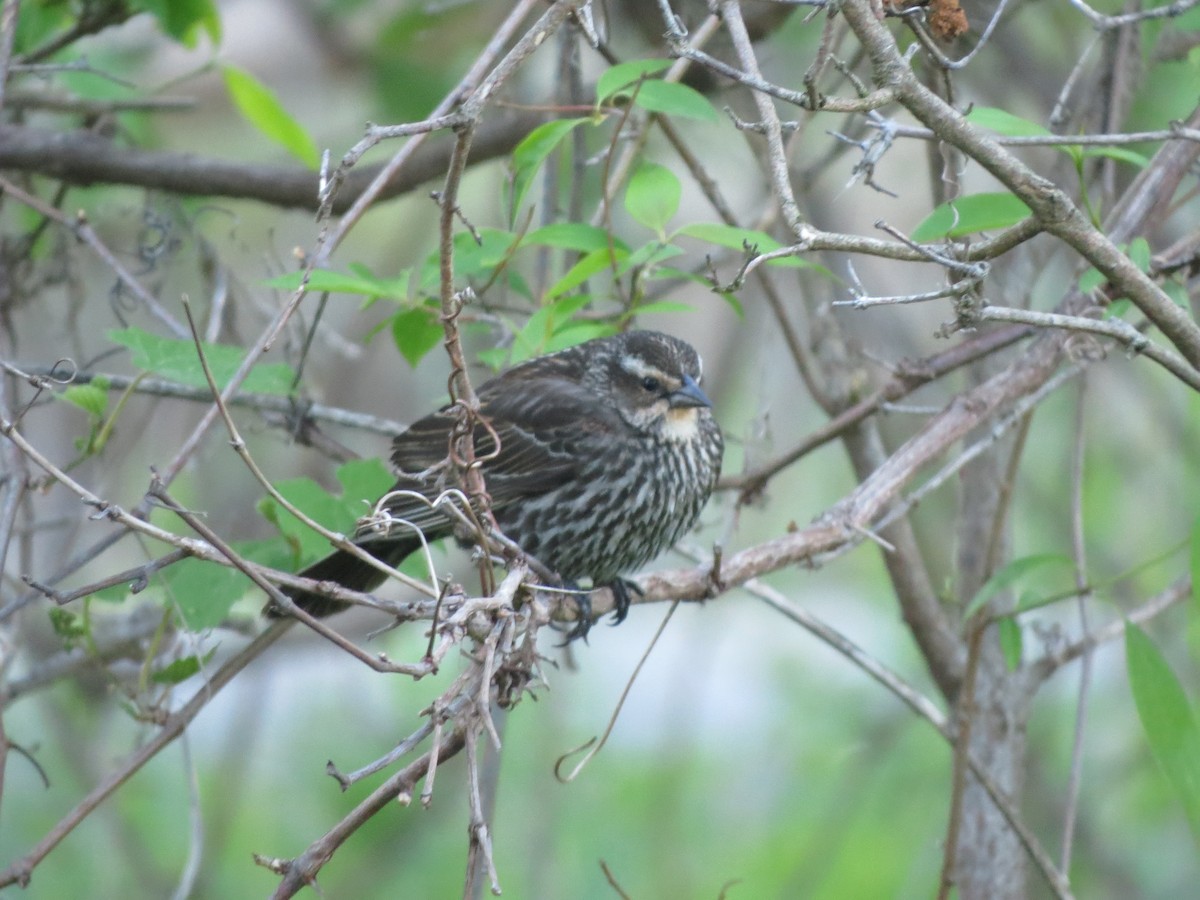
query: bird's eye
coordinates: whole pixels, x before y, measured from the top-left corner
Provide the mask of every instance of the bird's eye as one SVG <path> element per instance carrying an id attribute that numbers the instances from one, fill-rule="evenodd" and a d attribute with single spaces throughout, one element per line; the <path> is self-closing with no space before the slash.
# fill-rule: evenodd
<path id="1" fill-rule="evenodd" d="M 646 376 L 641 380 L 641 385 L 647 392 L 658 392 L 661 386 L 659 380 L 652 376 Z"/>

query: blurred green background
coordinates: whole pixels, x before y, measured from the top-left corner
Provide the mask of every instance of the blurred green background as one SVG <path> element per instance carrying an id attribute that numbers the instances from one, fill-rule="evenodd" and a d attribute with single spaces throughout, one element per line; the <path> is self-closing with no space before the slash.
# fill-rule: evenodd
<path id="1" fill-rule="evenodd" d="M 937 890 L 950 789 L 951 751 L 936 733 L 850 663 L 751 596 L 735 590 L 712 602 L 681 607 L 637 680 L 607 747 L 571 785 L 554 779 L 554 760 L 600 732 L 667 607 L 639 606 L 619 629 L 599 627 L 568 655 L 546 642 L 548 687 L 501 718 L 504 746 L 492 832 L 500 881 L 508 897 L 613 897 L 600 861 L 631 897 L 926 898 Z M 292 857 L 321 835 L 386 775 L 341 792 L 323 770 L 328 759 L 346 772 L 382 755 L 421 723 L 417 713 L 450 682 L 460 662 L 421 682 L 379 675 L 296 629 L 213 702 L 188 731 L 91 816 L 34 871 L 27 897 L 171 897 L 191 856 L 199 870 L 192 897 L 266 896 L 278 882 L 250 856 Z M 297 164 L 236 112 L 216 63 L 237 65 L 257 78 L 335 161 L 361 136 L 363 123 L 419 120 L 455 82 L 495 29 L 506 4 L 235 0 L 217 4 L 221 40 L 192 32 L 193 47 L 163 35 L 163 19 L 144 14 L 74 45 L 70 54 L 143 90 L 195 98 L 187 112 L 120 115 L 117 128 L 139 145 L 249 161 Z M 1092 621 L 1109 621 L 1180 577 L 1196 512 L 1197 400 L 1160 372 L 1117 353 L 1089 376 L 1084 511 L 1097 583 L 1163 556 L 1106 592 L 1092 607 Z M 1081 898 L 1173 898 L 1193 895 L 1200 869 L 1182 805 L 1155 764 L 1135 713 L 1119 640 L 1098 650 L 1094 662 L 1072 883 Z M 170 250 L 140 275 L 164 297 L 203 292 L 203 255 L 214 250 L 233 277 L 238 319 L 225 339 L 250 340 L 280 299 L 265 285 L 315 240 L 313 216 L 248 202 L 175 198 L 130 188 L 72 189 L 71 201 L 135 270 L 149 230 L 166 233 Z M 153 728 L 133 721 L 105 678 L 88 675 L 18 701 L 3 716 L 7 737 L 35 754 L 49 787 L 25 758 L 9 756 L 0 811 L 0 864 L 18 859 Z M 706 357 L 706 382 L 729 440 L 728 472 L 789 448 L 824 421 L 805 392 L 761 297 L 742 296 L 744 315 L 699 284 L 672 290 L 692 311 L 649 315 L 638 321 L 691 339 Z M 349 840 L 319 877 L 324 897 L 449 897 L 461 894 L 468 838 L 464 758 L 443 764 L 430 809 L 390 807 Z M 358 347 L 389 312 L 341 296 L 325 317 L 346 339 L 318 338 L 305 375 L 320 401 L 407 422 L 442 399 L 447 366 L 439 351 L 411 370 L 384 335 Z M 891 594 L 877 548 L 868 544 L 820 568 L 779 571 L 768 583 L 826 620 L 930 696 L 937 696 Z M 1091 33 L 1069 10 L 1027 4 L 1015 11 L 1003 44 L 964 76 L 965 100 L 1036 118 Z M 42 300 L 11 313 L 22 361 L 90 360 L 107 346 L 96 337 L 125 323 L 103 265 L 75 253 L 69 277 L 48 281 Z M 841 451 L 828 445 L 772 482 L 766 502 L 736 511 L 729 495 L 713 500 L 691 545 L 706 553 L 714 539 L 740 550 L 810 521 L 855 487 Z M 1035 413 L 1013 507 L 1014 555 L 1070 551 L 1066 491 L 1075 397 L 1070 387 Z M 1037 695 L 1030 726 L 1024 817 L 1055 855 L 1072 749 L 1079 666 L 1068 666 Z M 136 398 L 105 456 L 85 462 L 76 475 L 119 503 L 133 503 L 203 409 Z M 899 200 L 847 185 L 849 165 L 822 168 L 805 187 L 806 212 L 822 227 L 869 235 L 878 217 L 909 230 L 928 214 L 927 198 L 903 193 L 912 172 L 926 170 L 920 151 L 899 145 L 875 175 Z M 335 255 L 339 268 L 360 262 L 382 277 L 416 264 L 435 248 L 437 210 L 424 189 L 373 209 Z M 174 488 L 221 534 L 243 540 L 274 534 L 252 508 L 260 492 L 219 436 L 211 439 Z M 865 352 L 890 361 L 944 349 L 933 336 L 944 307 L 843 313 Z M 747 215 L 768 202 L 741 134 L 725 122 L 682 127 L 722 165 L 714 174 Z M 247 416 L 250 450 L 274 479 L 307 474 L 332 488 L 332 465 Z M 821 31 L 798 10 L 760 50 L 781 83 L 797 85 Z M 1137 107 L 1151 128 L 1195 102 L 1199 67 L 1191 57 L 1157 66 L 1145 90 L 1162 108 Z M 1197 673 L 1195 610 L 1176 607 L 1147 627 L 1194 699 Z M 1050 306 L 1079 273 L 1047 253 L 1042 267 L 997 272 L 991 286 Z M 953 491 L 945 488 L 916 509 L 914 521 L 941 572 L 951 570 Z M 62 404 L 28 419 L 30 437 L 64 461 L 87 426 L 83 414 Z M 504 159 L 473 169 L 462 190 L 475 225 L 500 225 Z M 1059 604 L 1022 620 L 1027 651 L 1051 647 L 1078 629 L 1074 606 Z M 920 289 L 930 274 L 872 259 L 857 274 L 895 294 Z M 613 40 L 629 57 L 652 55 L 655 32 L 638 32 L 613 5 Z M 365 643 L 395 659 L 418 659 L 425 642 L 411 626 Z M 86 97 L 120 97 L 131 89 L 85 72 L 52 78 Z M 30 660 L 54 647 L 43 607 L 30 608 L 22 625 Z M 78 576 L 80 584 L 146 558 L 128 540 Z M 551 54 L 520 74 L 522 93 L 536 99 L 556 76 Z M 808 129 L 793 151 L 799 169 L 835 144 L 823 127 Z M 72 16 L 67 4 L 22 3 L 22 29 Z M 222 628 L 195 639 L 225 659 L 245 638 Z M 962 384 L 950 377 L 905 401 L 937 408 Z M 337 436 L 365 457 L 385 454 L 385 438 L 350 431 Z M 800 273 L 789 287 L 843 299 L 840 285 Z M 49 495 L 46 515 L 75 516 L 79 503 L 60 490 Z M 916 425 L 902 410 L 882 425 L 897 445 Z M 712 219 L 689 187 L 678 220 Z M 343 627 L 361 640 L 377 621 L 362 615 Z M 21 209 L 6 203 L 0 217 L 6 231 L 20 226 Z M 234 613 L 252 616 L 262 599 L 250 590 Z M 33 571 L 53 567 L 54 547 L 38 550 Z M 52 239 L 42 245 L 41 267 L 65 250 Z M 1004 75 L 1017 57 L 1026 70 L 1018 85 Z M 85 545 L 109 526 L 80 525 Z M 387 143 L 366 158 L 380 161 L 395 149 Z M 1034 873 L 1030 896 L 1046 895 Z M 1186 32 L 1194 14 L 1169 26 Z"/>

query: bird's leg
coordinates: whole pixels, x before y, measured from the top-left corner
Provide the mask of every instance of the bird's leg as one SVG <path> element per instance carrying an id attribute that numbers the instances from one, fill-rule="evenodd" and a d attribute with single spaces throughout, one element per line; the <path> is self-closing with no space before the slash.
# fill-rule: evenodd
<path id="1" fill-rule="evenodd" d="M 612 591 L 614 600 L 614 611 L 612 625 L 620 624 L 627 616 L 631 603 L 631 592 L 641 597 L 644 593 L 637 583 L 626 579 L 617 579 L 604 585 L 597 585 L 595 589 L 606 587 Z M 564 645 L 580 638 L 586 641 L 592 622 L 592 605 L 590 592 L 580 591 L 573 595 L 576 604 L 578 619 L 576 625 L 568 634 Z M 567 582 L 566 587 L 577 590 L 575 583 Z"/>
<path id="2" fill-rule="evenodd" d="M 613 620 L 610 624 L 614 626 L 624 621 L 631 605 L 630 592 L 636 593 L 640 597 L 644 597 L 644 592 L 637 583 L 626 579 L 616 579 L 607 586 L 611 589 L 614 599 L 614 611 Z"/>
<path id="3" fill-rule="evenodd" d="M 577 613 L 577 620 L 574 626 L 567 634 L 566 638 L 560 646 L 565 646 L 577 639 L 582 638 L 586 644 L 592 621 L 592 605 L 590 597 L 590 591 L 582 591 L 576 583 L 568 581 L 563 584 L 565 588 L 573 592 L 570 596 L 575 602 Z"/>

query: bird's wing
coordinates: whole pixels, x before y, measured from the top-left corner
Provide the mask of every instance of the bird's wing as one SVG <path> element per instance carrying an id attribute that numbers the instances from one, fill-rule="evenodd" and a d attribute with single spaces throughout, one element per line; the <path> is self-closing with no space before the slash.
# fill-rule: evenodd
<path id="1" fill-rule="evenodd" d="M 494 460 L 485 463 L 483 469 L 488 490 L 495 503 L 552 490 L 577 476 L 579 467 L 590 453 L 595 439 L 617 431 L 624 426 L 616 412 L 592 391 L 575 381 L 547 376 L 521 379 L 519 384 L 510 379 L 497 379 L 480 392 L 481 411 L 500 440 L 500 449 Z M 477 457 L 484 458 L 493 452 L 494 444 L 491 433 L 476 434 Z"/>
<path id="2" fill-rule="evenodd" d="M 527 367 L 519 367 L 483 385 L 479 390 L 481 413 L 488 423 L 475 426 L 475 457 L 483 460 L 483 473 L 493 509 L 557 488 L 574 477 L 591 440 L 622 427 L 620 418 L 585 387 L 557 371 L 522 371 Z M 447 407 L 420 420 L 394 439 L 391 460 L 401 476 L 395 488 L 413 491 L 430 500 L 455 483 L 448 463 L 449 437 L 458 413 Z M 448 521 L 417 497 L 399 497 L 386 506 L 393 515 L 412 521 L 432 538 L 447 533 Z"/>

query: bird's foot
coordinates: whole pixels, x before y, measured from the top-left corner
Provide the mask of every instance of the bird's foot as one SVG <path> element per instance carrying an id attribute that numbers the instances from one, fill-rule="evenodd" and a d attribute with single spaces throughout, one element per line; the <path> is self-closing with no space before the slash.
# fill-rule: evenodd
<path id="1" fill-rule="evenodd" d="M 568 632 L 564 641 L 558 646 L 565 646 L 578 639 L 583 639 L 586 644 L 592 621 L 592 606 L 590 592 L 580 590 L 575 584 L 569 583 L 567 587 L 578 592 L 571 595 L 576 607 L 577 618 L 574 627 Z"/>
<path id="2" fill-rule="evenodd" d="M 635 582 L 625 579 L 617 579 L 607 585 L 611 589 L 614 599 L 614 614 L 610 625 L 615 626 L 624 621 L 627 616 L 631 603 L 630 592 L 636 593 L 640 597 L 644 597 L 644 592 Z"/>
<path id="3" fill-rule="evenodd" d="M 634 582 L 626 579 L 617 579 L 609 583 L 595 587 L 608 587 L 612 592 L 614 600 L 613 618 L 609 625 L 617 625 L 624 621 L 631 605 L 631 593 L 643 597 L 645 592 Z M 575 625 L 567 634 L 565 641 L 559 646 L 564 646 L 578 639 L 583 639 L 586 644 L 593 619 L 590 592 L 580 591 L 573 596 L 577 610 L 577 619 Z M 571 589 L 576 587 L 572 584 L 567 584 Z"/>

